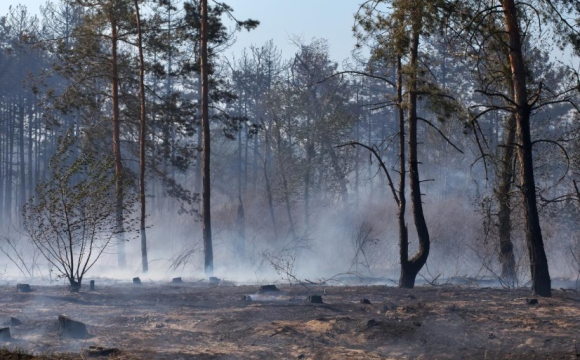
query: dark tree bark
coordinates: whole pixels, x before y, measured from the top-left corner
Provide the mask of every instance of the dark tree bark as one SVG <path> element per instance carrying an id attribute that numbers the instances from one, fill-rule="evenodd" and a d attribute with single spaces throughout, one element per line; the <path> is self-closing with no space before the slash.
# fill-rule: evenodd
<path id="1" fill-rule="evenodd" d="M 515 258 L 513 250 L 513 244 L 511 240 L 511 233 L 512 229 L 511 220 L 511 192 L 514 174 L 513 173 L 515 150 L 512 145 L 515 139 L 516 126 L 515 121 L 515 116 L 511 115 L 508 119 L 505 129 L 505 146 L 502 151 L 502 156 L 500 164 L 500 177 L 496 195 L 499 203 L 498 216 L 499 258 L 500 263 L 502 267 L 501 272 L 501 278 L 509 284 L 515 285 L 517 281 L 517 276 L 515 266 Z"/>
<path id="2" fill-rule="evenodd" d="M 547 258 L 545 253 L 536 200 L 536 191 L 533 164 L 532 145 L 530 127 L 531 106 L 528 101 L 528 94 L 526 80 L 526 68 L 523 57 L 521 32 L 520 30 L 517 9 L 514 0 L 502 0 L 502 4 L 509 41 L 509 55 L 514 91 L 516 130 L 516 136 L 519 144 L 517 152 L 519 164 L 519 174 L 523 205 L 525 233 L 530 262 L 532 282 L 532 290 L 535 295 L 551 297 L 551 281 L 549 273 Z"/>
<path id="3" fill-rule="evenodd" d="M 209 106 L 209 79 L 208 48 L 208 13 L 207 0 L 201 0 L 201 75 L 202 81 L 201 90 L 201 112 L 203 139 L 202 186 L 203 186 L 202 195 L 202 208 L 203 236 L 205 260 L 204 268 L 207 276 L 213 275 L 213 250 L 212 246 L 211 209 L 210 202 L 211 198 L 210 163 L 210 143 Z"/>
<path id="4" fill-rule="evenodd" d="M 421 31 L 420 16 L 415 15 L 415 23 L 413 24 L 410 48 L 410 54 L 409 65 L 412 70 L 410 75 L 408 90 L 408 127 L 409 175 L 410 195 L 414 220 L 415 225 L 419 242 L 419 247 L 417 252 L 410 260 L 401 262 L 401 276 L 399 282 L 399 287 L 408 288 L 413 288 L 417 274 L 426 263 L 430 249 L 430 238 L 426 222 L 424 217 L 422 205 L 420 181 L 418 165 L 417 119 L 417 73 L 419 40 Z M 401 244 L 408 246 L 408 241 L 407 244 Z"/>
<path id="5" fill-rule="evenodd" d="M 407 273 L 408 265 L 408 229 L 405 222 L 406 202 L 405 192 L 406 178 L 405 133 L 405 125 L 404 110 L 402 105 L 403 101 L 403 86 L 401 57 L 397 56 L 397 77 L 396 82 L 397 86 L 396 90 L 397 102 L 397 108 L 399 135 L 399 165 L 398 208 L 397 217 L 399 232 L 399 243 L 401 270 L 399 282 L 399 287 L 403 288 L 408 287 L 409 277 Z M 414 287 L 414 279 L 412 284 Z"/>
<path id="6" fill-rule="evenodd" d="M 117 208 L 116 212 L 117 214 L 116 219 L 118 235 L 117 242 L 117 246 L 118 266 L 122 268 L 126 267 L 126 262 L 124 232 L 124 221 L 123 204 L 124 200 L 123 175 L 124 170 L 121 155 L 120 132 L 119 90 L 118 57 L 117 53 L 118 39 L 118 32 L 116 14 L 109 14 L 111 27 L 111 76 L 113 125 L 113 153 L 115 165 L 116 183 Z"/>
<path id="7" fill-rule="evenodd" d="M 138 41 L 139 63 L 139 86 L 140 108 L 140 126 L 139 151 L 140 163 L 139 188 L 140 206 L 141 204 L 140 223 L 141 251 L 142 257 L 142 269 L 143 273 L 148 273 L 148 267 L 147 245 L 146 228 L 146 208 L 145 185 L 145 157 L 146 125 L 146 111 L 144 77 L 144 61 L 142 41 L 142 32 L 138 0 L 134 1 L 135 6 Z"/>
<path id="8" fill-rule="evenodd" d="M 243 261 L 246 256 L 246 246 L 245 223 L 245 217 L 243 204 L 241 196 L 239 198 L 239 203 L 237 211 L 237 215 L 236 224 L 238 235 L 236 242 L 235 250 L 237 258 Z"/>

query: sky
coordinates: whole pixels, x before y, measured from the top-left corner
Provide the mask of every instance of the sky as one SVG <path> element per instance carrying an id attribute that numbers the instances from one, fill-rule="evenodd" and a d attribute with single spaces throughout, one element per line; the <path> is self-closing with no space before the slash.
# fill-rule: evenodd
<path id="1" fill-rule="evenodd" d="M 272 39 L 277 47 L 281 49 L 285 58 L 292 56 L 297 49 L 291 40 L 297 36 L 307 43 L 314 38 L 323 38 L 328 40 L 330 55 L 333 60 L 339 63 L 348 58 L 356 43 L 352 33 L 353 19 L 360 1 L 354 0 L 228 0 L 227 3 L 233 7 L 235 16 L 239 19 L 253 18 L 260 21 L 260 27 L 250 32 L 245 31 L 237 35 L 238 40 L 232 49 L 235 53 L 239 53 L 243 48 L 253 44 L 259 46 Z"/>
<path id="2" fill-rule="evenodd" d="M 348 58 L 356 42 L 352 34 L 353 16 L 358 8 L 359 0 L 223 0 L 234 9 L 234 15 L 240 20 L 251 18 L 260 21 L 260 27 L 250 32 L 244 31 L 237 34 L 237 43 L 225 53 L 230 59 L 232 54 L 240 54 L 244 47 L 248 47 L 252 45 L 261 46 L 269 40 L 273 40 L 275 45 L 282 51 L 284 58 L 289 58 L 294 54 L 297 48 L 290 40 L 297 37 L 308 43 L 315 38 L 323 38 L 328 40 L 331 59 L 339 63 Z M 40 5 L 44 4 L 46 0 L 0 0 L 0 15 L 8 14 L 8 6 L 20 3 L 26 5 L 31 12 L 38 13 Z"/>

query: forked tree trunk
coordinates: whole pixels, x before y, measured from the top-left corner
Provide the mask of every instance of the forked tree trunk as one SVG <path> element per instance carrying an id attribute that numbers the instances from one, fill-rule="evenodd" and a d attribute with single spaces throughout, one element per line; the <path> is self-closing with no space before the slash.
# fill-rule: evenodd
<path id="1" fill-rule="evenodd" d="M 200 65 L 202 82 L 201 93 L 201 112 L 203 139 L 202 185 L 202 213 L 204 253 L 205 257 L 204 265 L 206 277 L 213 275 L 213 255 L 210 204 L 211 195 L 210 166 L 210 141 L 209 106 L 209 76 L 208 51 L 207 47 L 208 43 L 208 9 L 207 0 L 201 0 L 201 67 Z"/>
<path id="2" fill-rule="evenodd" d="M 402 71 L 401 56 L 397 56 L 397 76 L 396 81 L 397 87 L 396 91 L 397 101 L 398 128 L 399 132 L 399 173 L 398 196 L 399 200 L 397 216 L 399 232 L 399 246 L 401 270 L 399 282 L 399 287 L 406 288 L 414 286 L 414 279 L 409 282 L 408 267 L 408 229 L 405 222 L 406 202 L 405 192 L 406 178 L 405 131 L 405 122 L 403 106 L 403 90 Z"/>
<path id="3" fill-rule="evenodd" d="M 140 218 L 140 234 L 141 242 L 142 264 L 142 269 L 143 273 L 148 273 L 148 267 L 147 241 L 146 232 L 146 208 L 145 185 L 145 151 L 146 129 L 146 112 L 144 78 L 144 60 L 142 42 L 142 34 L 140 17 L 138 0 L 133 1 L 135 5 L 138 40 L 139 64 L 139 86 L 140 108 L 140 127 L 139 150 L 140 164 L 139 189 L 141 209 Z"/>
<path id="4" fill-rule="evenodd" d="M 502 5 L 504 12 L 506 27 L 509 39 L 509 54 L 514 90 L 516 129 L 516 134 L 519 145 L 517 152 L 519 164 L 519 174 L 523 205 L 525 231 L 530 263 L 532 282 L 532 290 L 535 295 L 551 297 L 551 281 L 549 273 L 547 258 L 545 253 L 536 200 L 536 192 L 533 165 L 532 146 L 530 126 L 531 107 L 528 101 L 526 78 L 526 69 L 523 57 L 521 36 L 517 11 L 514 0 L 502 0 Z"/>
<path id="5" fill-rule="evenodd" d="M 408 128 L 409 138 L 408 138 L 410 195 L 414 220 L 415 225 L 419 242 L 418 252 L 410 259 L 401 258 L 401 276 L 399 282 L 399 286 L 405 288 L 413 288 L 415 281 L 417 275 L 426 262 L 430 251 L 430 238 L 423 212 L 422 203 L 417 151 L 418 146 L 417 139 L 417 79 L 418 53 L 419 41 L 421 29 L 420 22 L 421 16 L 414 15 L 415 18 L 412 31 L 409 66 L 411 67 L 411 71 L 408 89 Z M 403 247 L 408 246 L 408 244 L 403 244 Z M 420 13 L 421 9 L 415 10 Z"/>

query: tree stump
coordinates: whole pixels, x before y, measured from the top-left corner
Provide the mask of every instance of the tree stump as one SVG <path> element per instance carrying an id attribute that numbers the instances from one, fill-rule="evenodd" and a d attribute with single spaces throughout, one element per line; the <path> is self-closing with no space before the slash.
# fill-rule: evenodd
<path id="1" fill-rule="evenodd" d="M 260 288 L 259 292 L 261 293 L 266 292 L 277 292 L 280 290 L 274 285 L 261 285 Z"/>
<path id="2" fill-rule="evenodd" d="M 312 303 L 316 303 L 321 304 L 323 303 L 322 298 L 322 296 L 318 295 L 312 295 L 307 297 L 307 302 Z"/>
<path id="3" fill-rule="evenodd" d="M 12 339 L 11 338 L 10 331 L 9 327 L 4 327 L 6 328 L 0 328 L 0 341 L 4 341 Z"/>
<path id="4" fill-rule="evenodd" d="M 72 338 L 87 338 L 89 335 L 87 331 L 86 326 L 84 323 L 70 319 L 64 315 L 59 315 L 58 318 L 59 324 L 58 333 L 60 336 L 64 336 Z"/>
<path id="5" fill-rule="evenodd" d="M 183 283 L 182 279 L 181 277 L 177 277 L 172 279 L 172 283 Z"/>
<path id="6" fill-rule="evenodd" d="M 11 317 L 10 320 L 10 326 L 17 326 L 22 324 L 22 322 L 18 319 L 14 317 Z"/>
<path id="7" fill-rule="evenodd" d="M 133 284 L 137 285 L 141 285 L 141 281 L 139 277 L 135 277 L 134 279 L 133 277 Z"/>
<path id="8" fill-rule="evenodd" d="M 369 304 L 371 304 L 370 300 L 366 299 L 362 298 L 364 299 L 360 299 L 360 303 L 363 304 L 371 305 Z"/>
<path id="9" fill-rule="evenodd" d="M 534 298 L 530 299 L 525 299 L 527 304 L 530 305 L 536 305 L 538 304 L 538 300 Z"/>
<path id="10" fill-rule="evenodd" d="M 90 282 L 90 290 L 93 291 L 95 290 L 95 282 L 96 281 L 92 280 Z"/>
<path id="11" fill-rule="evenodd" d="M 17 287 L 17 291 L 22 292 L 31 292 L 31 288 L 29 284 L 17 284 L 16 289 Z"/>
<path id="12" fill-rule="evenodd" d="M 73 280 L 70 281 L 69 291 L 72 292 L 79 292 L 81 288 L 81 283 Z"/>
<path id="13" fill-rule="evenodd" d="M 222 280 L 216 277 L 210 277 L 209 279 L 209 283 L 213 285 L 218 285 L 220 282 Z"/>

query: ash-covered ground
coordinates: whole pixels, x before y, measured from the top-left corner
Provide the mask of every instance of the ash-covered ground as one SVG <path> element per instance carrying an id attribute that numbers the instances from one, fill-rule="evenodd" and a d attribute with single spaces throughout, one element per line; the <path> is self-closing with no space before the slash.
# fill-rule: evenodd
<path id="1" fill-rule="evenodd" d="M 80 293 L 70 293 L 65 286 L 34 286 L 31 293 L 17 292 L 15 284 L 0 290 L 0 321 L 10 328 L 12 340 L 0 343 L 7 348 L 28 350 L 36 354 L 68 353 L 86 359 L 86 350 L 92 345 L 118 348 L 121 352 L 109 358 L 122 359 L 445 359 L 576 359 L 580 356 L 580 294 L 572 290 L 555 290 L 552 298 L 538 298 L 538 304 L 529 305 L 530 291 L 450 286 L 421 286 L 411 290 L 382 286 L 299 286 L 277 285 L 279 292 L 259 293 L 259 286 L 227 284 L 210 285 L 206 281 L 184 280 L 183 284 L 143 281 L 142 285 L 96 280 L 96 291 L 89 291 L 88 279 Z M 87 339 L 62 338 L 57 335 L 59 314 L 65 314 L 73 319 L 85 322 L 91 336 Z M 322 295 L 324 304 L 307 303 L 306 297 L 315 294 Z M 23 324 L 10 327 L 10 317 L 18 318 Z M 368 299 L 370 304 L 361 303 L 361 299 Z"/>

